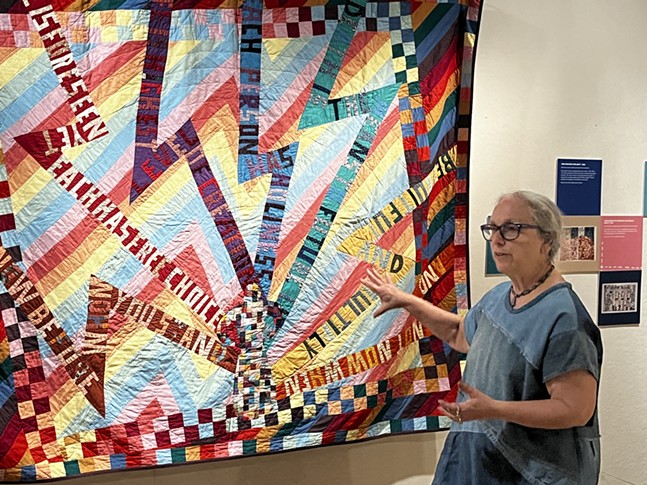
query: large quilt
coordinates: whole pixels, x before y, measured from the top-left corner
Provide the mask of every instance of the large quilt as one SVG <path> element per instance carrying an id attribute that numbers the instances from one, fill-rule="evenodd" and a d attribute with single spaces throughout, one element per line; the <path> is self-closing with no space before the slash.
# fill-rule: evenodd
<path id="1" fill-rule="evenodd" d="M 433 430 L 447 425 L 436 410 L 439 398 L 451 399 L 460 378 L 460 358 L 402 310 L 373 318 L 378 299 L 360 281 L 369 265 L 381 268 L 408 291 L 457 313 L 467 310 L 466 251 L 467 180 L 473 58 L 481 6 L 478 1 L 257 0 L 1 0 L 0 9 L 0 480 L 34 481 L 101 471 L 236 457 L 354 441 L 396 433 Z"/>

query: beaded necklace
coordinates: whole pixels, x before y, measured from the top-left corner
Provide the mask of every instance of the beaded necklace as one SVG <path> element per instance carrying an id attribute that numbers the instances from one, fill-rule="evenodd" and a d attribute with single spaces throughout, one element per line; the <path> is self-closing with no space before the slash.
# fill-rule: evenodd
<path id="1" fill-rule="evenodd" d="M 511 306 L 515 307 L 517 299 L 528 294 L 534 290 L 543 283 L 545 282 L 552 272 L 555 266 L 551 264 L 551 265 L 547 272 L 531 287 L 519 293 L 515 292 L 512 284 L 510 289 L 511 301 Z"/>

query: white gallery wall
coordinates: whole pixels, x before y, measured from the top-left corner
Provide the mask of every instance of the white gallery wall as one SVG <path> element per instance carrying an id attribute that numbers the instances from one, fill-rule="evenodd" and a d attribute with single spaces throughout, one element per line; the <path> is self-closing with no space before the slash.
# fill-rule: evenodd
<path id="1" fill-rule="evenodd" d="M 472 298 L 474 302 L 499 279 L 483 277 L 485 246 L 476 229 L 484 220 L 500 192 L 523 188 L 555 197 L 557 158 L 602 159 L 602 215 L 643 215 L 644 167 L 647 155 L 647 3 L 643 0 L 486 0 L 476 59 L 470 185 L 470 267 Z M 643 288 L 641 326 L 602 327 L 605 352 L 599 400 L 602 441 L 603 483 L 647 484 L 647 328 L 646 293 Z M 597 275 L 566 275 L 593 316 L 597 316 Z M 643 268 L 647 260 L 647 252 L 643 250 Z"/>
<path id="2" fill-rule="evenodd" d="M 647 153 L 647 0 L 485 0 L 476 62 L 470 178 L 470 281 L 473 302 L 502 279 L 484 276 L 485 245 L 478 230 L 500 193 L 522 187 L 555 197 L 556 158 L 603 159 L 602 215 L 642 215 L 643 200 L 643 171 Z M 94 476 L 66 481 L 71 485 L 115 483 L 144 485 L 207 484 L 290 484 L 414 485 L 429 484 L 446 432 L 384 438 L 368 442 L 226 461 Z M 602 431 L 603 484 L 647 485 L 647 298 L 642 299 L 642 325 L 602 329 L 605 352 L 599 405 Z M 592 314 L 597 314 L 597 275 L 566 275 Z"/>

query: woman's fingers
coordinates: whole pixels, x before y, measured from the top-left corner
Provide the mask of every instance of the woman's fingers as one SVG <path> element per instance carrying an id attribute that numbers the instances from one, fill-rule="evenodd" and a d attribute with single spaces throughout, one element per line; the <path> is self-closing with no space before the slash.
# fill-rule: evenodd
<path id="1" fill-rule="evenodd" d="M 373 313 L 373 317 L 377 318 L 378 317 L 387 311 L 387 309 L 382 306 L 381 306 Z"/>
<path id="2" fill-rule="evenodd" d="M 384 282 L 381 275 L 373 268 L 371 266 L 367 271 L 366 275 L 368 275 L 363 279 L 374 286 L 378 286 Z"/>
<path id="3" fill-rule="evenodd" d="M 368 287 L 372 291 L 377 294 L 381 298 L 383 293 L 379 290 L 383 289 L 383 286 L 391 283 L 387 276 L 380 273 L 373 267 L 368 267 L 365 278 L 362 278 L 361 283 Z"/>
<path id="4" fill-rule="evenodd" d="M 366 272 L 366 276 L 360 281 L 362 283 L 380 298 L 381 304 L 373 314 L 374 317 L 378 317 L 387 311 L 395 307 L 395 296 L 397 293 L 397 289 L 387 274 L 373 267 L 369 267 Z"/>
<path id="5" fill-rule="evenodd" d="M 373 267 L 367 269 L 366 276 L 362 277 L 361 283 L 368 287 L 370 289 L 375 292 L 378 286 L 381 282 L 378 276 L 374 272 Z"/>
<path id="6" fill-rule="evenodd" d="M 471 398 L 476 398 L 483 394 L 483 393 L 476 388 L 461 381 L 459 384 L 460 389 L 467 394 Z"/>
<path id="7" fill-rule="evenodd" d="M 462 425 L 464 418 L 463 407 L 457 402 L 452 403 L 441 400 L 439 400 L 440 408 L 441 412 L 446 416 Z"/>

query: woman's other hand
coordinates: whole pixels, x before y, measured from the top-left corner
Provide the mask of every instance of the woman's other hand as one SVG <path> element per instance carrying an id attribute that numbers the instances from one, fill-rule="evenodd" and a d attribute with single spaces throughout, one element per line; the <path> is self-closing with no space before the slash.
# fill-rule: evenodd
<path id="1" fill-rule="evenodd" d="M 468 396 L 468 399 L 459 403 L 448 402 L 443 400 L 439 400 L 440 409 L 443 414 L 453 420 L 461 424 L 466 421 L 489 419 L 495 416 L 495 411 L 496 401 L 474 387 L 460 381 L 459 386 L 462 392 Z"/>

